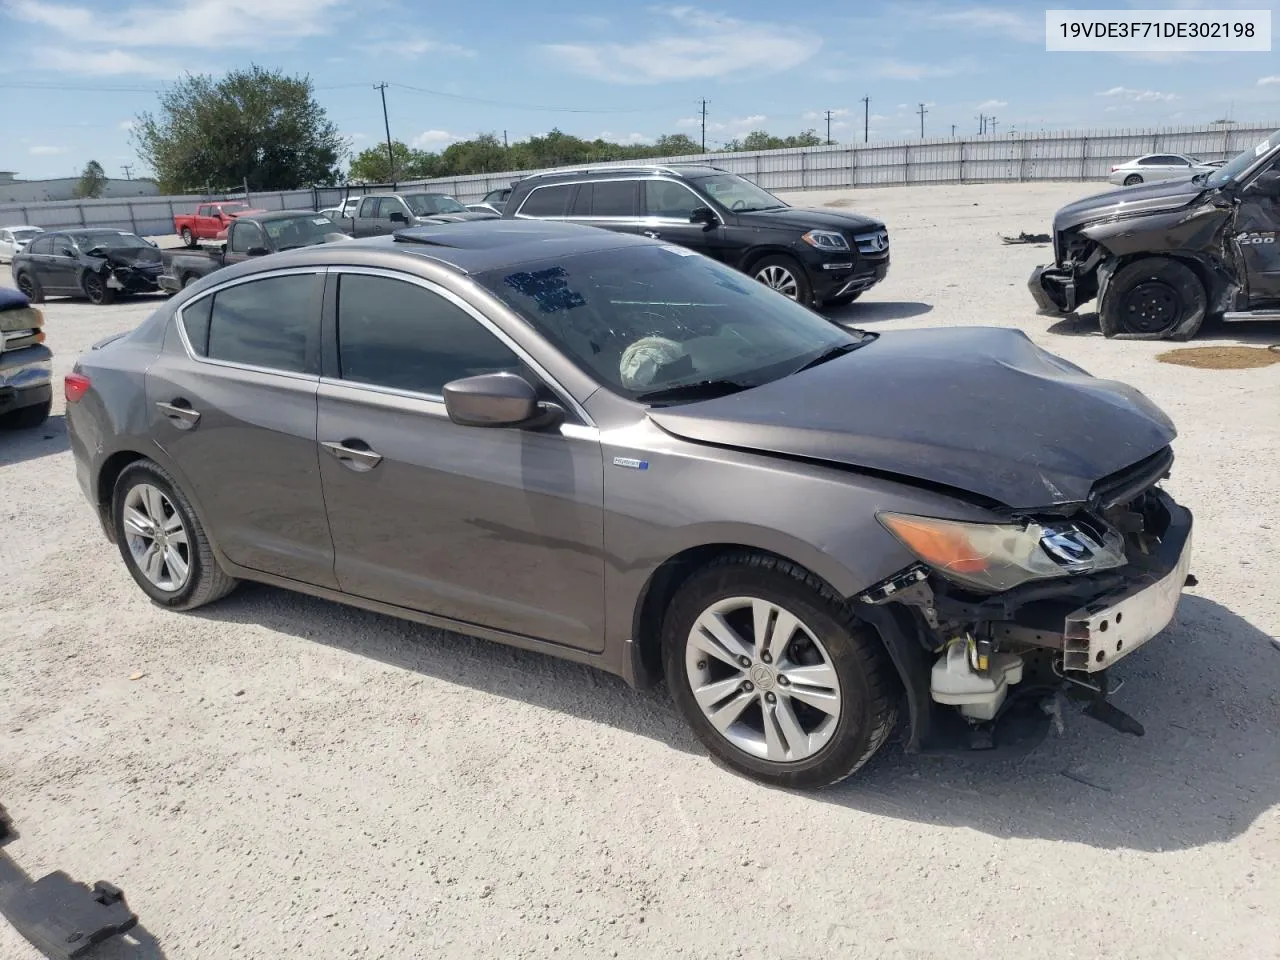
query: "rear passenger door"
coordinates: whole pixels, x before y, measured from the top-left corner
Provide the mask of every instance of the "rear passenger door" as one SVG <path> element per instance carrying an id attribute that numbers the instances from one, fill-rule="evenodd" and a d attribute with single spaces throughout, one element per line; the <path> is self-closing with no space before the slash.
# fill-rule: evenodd
<path id="1" fill-rule="evenodd" d="M 363 237 L 379 235 L 386 233 L 381 219 L 382 211 L 382 199 L 377 197 L 365 197 L 361 201 L 354 224 L 353 233 L 355 237 Z"/>
<path id="2" fill-rule="evenodd" d="M 567 220 L 624 233 L 638 233 L 640 228 L 640 182 L 634 179 L 617 179 L 592 181 L 578 184 L 576 193 L 571 197 Z"/>
<path id="3" fill-rule="evenodd" d="M 230 282 L 183 305 L 146 377 L 147 411 L 152 439 L 166 452 L 193 496 L 216 546 L 234 563 L 271 575 L 331 588 L 335 587 L 332 546 L 322 494 L 316 440 L 317 395 L 320 364 L 320 319 L 325 276 L 321 268 L 295 268 Z"/>
<path id="4" fill-rule="evenodd" d="M 514 347 L 453 294 L 426 281 L 387 271 L 345 268 L 329 274 L 339 284 L 319 403 L 320 466 L 341 589 L 354 595 L 490 628 L 598 652 L 603 646 L 603 470 L 598 435 L 574 415 L 572 408 Z M 498 370 L 519 373 L 569 410 L 569 422 L 555 430 L 483 429 L 453 424 L 441 398 L 445 382 Z"/>

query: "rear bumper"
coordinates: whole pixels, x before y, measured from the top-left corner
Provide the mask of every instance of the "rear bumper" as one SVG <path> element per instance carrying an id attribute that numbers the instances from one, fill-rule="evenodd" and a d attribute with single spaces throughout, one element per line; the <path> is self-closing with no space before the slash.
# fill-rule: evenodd
<path id="1" fill-rule="evenodd" d="M 0 414 L 46 402 L 52 398 L 52 355 L 48 348 L 42 345 L 35 345 L 0 355 Z"/>

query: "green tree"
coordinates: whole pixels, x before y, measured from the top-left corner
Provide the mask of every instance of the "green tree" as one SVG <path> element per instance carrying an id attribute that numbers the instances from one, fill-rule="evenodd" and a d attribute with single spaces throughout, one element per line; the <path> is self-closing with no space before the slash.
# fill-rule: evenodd
<path id="1" fill-rule="evenodd" d="M 312 81 L 307 77 L 292 77 L 254 65 L 217 79 L 207 75 L 187 75 L 161 95 L 159 112 L 139 114 L 132 134 L 139 157 L 154 169 L 164 191 L 190 191 L 236 187 L 247 182 L 250 190 L 296 188 L 304 185 L 333 183 L 338 179 L 337 160 L 347 145 L 314 98 Z"/>
<path id="2" fill-rule="evenodd" d="M 682 133 L 665 134 L 658 137 L 653 146 L 654 151 L 653 156 L 681 156 L 702 153 L 700 145 L 687 135 Z"/>
<path id="3" fill-rule="evenodd" d="M 428 178 L 438 175 L 439 159 L 436 154 L 411 148 L 399 140 L 392 142 L 392 152 L 395 162 L 394 174 L 390 167 L 385 143 L 372 146 L 360 152 L 352 161 L 348 175 L 348 180 L 376 183 L 400 182 Z"/>
<path id="4" fill-rule="evenodd" d="M 74 191 L 74 197 L 83 198 L 95 199 L 101 197 L 103 190 L 108 179 L 101 165 L 95 160 L 90 160 L 84 167 L 78 183 Z"/>

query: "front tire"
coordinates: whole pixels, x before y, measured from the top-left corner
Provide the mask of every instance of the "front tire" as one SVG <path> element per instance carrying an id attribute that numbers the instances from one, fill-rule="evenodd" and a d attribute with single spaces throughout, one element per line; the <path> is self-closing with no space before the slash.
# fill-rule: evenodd
<path id="1" fill-rule="evenodd" d="M 763 258 L 753 265 L 750 272 L 753 278 L 774 290 L 803 305 L 808 306 L 812 303 L 811 287 L 803 269 L 797 261 L 786 255 L 772 255 Z"/>
<path id="2" fill-rule="evenodd" d="M 220 569 L 207 536 L 187 498 L 171 476 L 153 461 L 141 460 L 130 465 L 120 474 L 113 491 L 112 516 L 117 543 L 126 566 L 138 585 L 158 605 L 181 611 L 191 610 L 220 599 L 235 588 L 237 581 Z"/>
<path id="3" fill-rule="evenodd" d="M 1130 264 L 1117 271 L 1111 281 L 1098 311 L 1100 329 L 1107 338 L 1155 340 L 1159 339 L 1188 340 L 1197 333 L 1204 321 L 1208 304 L 1204 286 L 1191 268 L 1176 260 L 1160 257 L 1148 257 Z"/>
<path id="4" fill-rule="evenodd" d="M 110 305 L 116 298 L 116 291 L 107 285 L 106 280 L 100 275 L 94 272 L 86 272 L 82 281 L 82 287 L 86 297 L 95 305 Z"/>
<path id="5" fill-rule="evenodd" d="M 847 605 L 816 577 L 787 561 L 764 555 L 743 553 L 724 556 L 693 575 L 680 588 L 663 618 L 664 673 L 676 704 L 708 750 L 730 768 L 769 785 L 791 788 L 817 788 L 842 780 L 861 768 L 885 742 L 897 721 L 897 683 L 885 650 L 872 630 L 855 619 Z"/>

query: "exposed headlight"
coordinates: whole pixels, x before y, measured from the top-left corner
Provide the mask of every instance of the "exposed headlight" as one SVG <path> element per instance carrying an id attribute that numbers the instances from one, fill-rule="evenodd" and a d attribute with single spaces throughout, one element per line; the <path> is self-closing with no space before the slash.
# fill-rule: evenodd
<path id="1" fill-rule="evenodd" d="M 829 251 L 846 251 L 850 249 L 849 245 L 845 237 L 838 232 L 825 230 L 811 230 L 803 235 L 801 240 L 818 249 Z"/>
<path id="2" fill-rule="evenodd" d="M 906 548 L 944 577 L 986 592 L 1000 592 L 1030 581 L 1096 572 L 1124 565 L 1126 561 L 1122 538 L 1112 530 L 1069 522 L 1010 524 L 970 523 L 883 512 L 877 518 Z"/>

